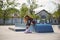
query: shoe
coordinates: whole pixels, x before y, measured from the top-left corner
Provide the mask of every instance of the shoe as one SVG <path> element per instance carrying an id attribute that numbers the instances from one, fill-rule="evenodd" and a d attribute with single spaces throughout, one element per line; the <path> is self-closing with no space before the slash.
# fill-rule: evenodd
<path id="1" fill-rule="evenodd" d="M 27 30 L 23 33 L 33 33 L 28 29 L 25 29 Z"/>

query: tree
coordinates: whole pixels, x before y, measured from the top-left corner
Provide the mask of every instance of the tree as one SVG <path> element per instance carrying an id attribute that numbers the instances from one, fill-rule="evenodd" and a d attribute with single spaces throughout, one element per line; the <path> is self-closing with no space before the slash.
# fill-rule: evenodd
<path id="1" fill-rule="evenodd" d="M 0 0 L 0 18 L 3 18 L 3 13 L 2 15 L 3 11 L 2 9 L 3 3 L 3 2 L 4 1 Z"/>
<path id="2" fill-rule="evenodd" d="M 52 1 L 52 3 L 55 3 L 53 4 L 58 5 L 58 10 L 54 12 L 53 17 L 57 19 L 60 24 L 60 4 L 58 3 L 56 3 Z"/>
<path id="3" fill-rule="evenodd" d="M 0 7 L 0 18 L 3 18 L 3 13 L 2 15 L 3 11 Z"/>
<path id="4" fill-rule="evenodd" d="M 4 11 L 5 16 L 4 14 L 5 18 L 6 19 L 13 17 L 13 13 L 14 14 L 20 13 L 18 12 L 20 11 L 15 8 L 9 8 L 5 10 Z M 6 14 L 5 15 L 5 13 L 6 13 Z"/>
<path id="5" fill-rule="evenodd" d="M 30 9 L 29 9 L 31 14 L 32 14 L 34 9 L 37 8 L 37 4 L 35 2 L 37 1 L 33 0 L 32 0 L 32 4 L 30 4 Z"/>
<path id="6" fill-rule="evenodd" d="M 58 19 L 59 24 L 60 22 L 60 4 L 58 4 L 58 9 L 55 13 L 54 11 L 54 14 L 53 14 L 56 19 Z"/>
<path id="7" fill-rule="evenodd" d="M 9 0 L 5 0 L 7 1 L 3 3 L 3 8 L 7 8 L 6 9 L 10 8 L 14 8 L 18 6 L 19 4 L 20 6 L 20 3 L 16 3 L 15 0 L 10 0 L 12 1 Z"/>
<path id="8" fill-rule="evenodd" d="M 30 5 L 29 11 L 29 15 L 33 18 L 36 19 L 38 17 L 38 18 L 40 17 L 36 15 L 34 11 L 32 11 L 36 8 L 37 8 L 36 0 L 27 0 Z"/>
<path id="9" fill-rule="evenodd" d="M 24 4 L 26 3 L 22 4 L 22 6 L 20 10 L 20 15 L 22 19 L 27 13 L 28 15 L 28 9 L 26 4 Z"/>
<path id="10" fill-rule="evenodd" d="M 17 11 L 18 12 L 20 11 L 15 8 L 18 4 L 19 3 L 15 3 L 15 0 L 14 0 L 10 2 L 10 0 L 5 0 L 7 1 L 3 3 L 3 9 L 2 7 L 3 11 L 3 19 L 5 24 L 5 20 L 9 18 L 10 17 L 12 16 L 9 14 L 13 14 L 14 12 L 14 15 Z"/>
<path id="11" fill-rule="evenodd" d="M 0 7 L 1 9 L 3 5 L 3 1 L 1 0 L 0 0 Z"/>
<path id="12" fill-rule="evenodd" d="M 33 12 L 34 13 L 28 15 L 34 19 L 40 19 L 40 17 Z"/>
<path id="13" fill-rule="evenodd" d="M 21 8 L 20 11 L 21 22 L 22 24 L 23 17 L 28 14 L 28 9 L 26 4 L 24 3 L 23 3 Z"/>

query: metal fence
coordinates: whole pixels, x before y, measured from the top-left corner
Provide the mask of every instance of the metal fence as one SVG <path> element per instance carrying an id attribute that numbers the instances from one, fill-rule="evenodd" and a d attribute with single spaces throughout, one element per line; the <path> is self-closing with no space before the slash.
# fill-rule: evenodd
<path id="1" fill-rule="evenodd" d="M 10 18 L 8 19 L 7 19 L 3 20 L 5 19 L 0 19 L 0 25 L 4 25 L 2 24 L 7 25 L 15 25 L 15 23 L 21 23 L 21 19 L 19 18 Z M 22 22 L 23 24 L 23 19 Z"/>
<path id="2" fill-rule="evenodd" d="M 21 21 L 22 21 L 22 25 L 24 23 L 23 20 L 24 19 L 21 20 L 21 18 L 10 18 L 5 20 L 1 19 L 0 20 L 0 25 L 15 25 L 17 23 L 21 23 Z M 56 20 L 51 20 L 53 21 L 48 23 L 54 24 L 58 24 L 58 21 Z M 41 20 L 40 23 L 42 22 Z M 47 22 L 49 21 L 44 21 Z"/>

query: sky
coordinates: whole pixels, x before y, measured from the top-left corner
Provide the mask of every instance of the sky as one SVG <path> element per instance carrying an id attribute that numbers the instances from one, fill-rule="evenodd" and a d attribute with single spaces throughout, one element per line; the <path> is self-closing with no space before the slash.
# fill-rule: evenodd
<path id="1" fill-rule="evenodd" d="M 35 10 L 37 13 L 39 10 L 39 7 L 41 10 L 40 5 L 42 5 L 43 5 L 42 9 L 44 9 L 51 13 L 54 13 L 58 8 L 58 4 L 60 4 L 60 0 L 36 0 L 36 4 L 38 4 L 40 6 L 37 8 L 36 8 L 38 11 Z M 25 3 L 26 3 L 28 7 L 29 5 L 27 1 L 27 0 L 16 0 L 16 3 L 20 3 L 20 5 L 15 8 L 20 9 L 22 4 Z M 12 1 L 13 0 L 11 0 L 11 1 Z M 31 1 L 32 0 L 30 0 L 30 1 Z"/>
<path id="2" fill-rule="evenodd" d="M 60 1 L 58 0 L 36 0 L 36 4 L 40 5 L 38 6 L 43 5 L 43 7 L 42 8 L 46 10 L 50 13 L 55 13 L 53 12 L 57 11 L 58 7 L 58 4 L 60 4 Z M 16 0 L 16 2 L 19 2 L 20 4 L 27 3 L 25 4 L 29 5 L 26 0 Z M 35 11 L 38 12 L 40 7 L 41 10 L 40 6 L 38 9 L 37 7 Z M 20 7 L 21 6 L 17 7 L 19 10 Z M 30 1 L 31 1 L 32 0 L 30 0 Z"/>
<path id="3" fill-rule="evenodd" d="M 54 13 L 55 11 L 57 11 L 58 8 L 58 3 L 55 2 L 50 0 L 44 0 L 44 1 L 42 0 L 42 1 L 38 1 L 37 3 L 40 5 L 43 5 L 43 7 L 40 7 L 34 10 L 36 11 L 36 13 L 39 12 L 41 10 L 45 9 L 46 11 L 48 11 L 49 13 Z M 40 4 L 39 3 L 40 3 Z M 56 4 L 55 3 L 56 3 Z"/>

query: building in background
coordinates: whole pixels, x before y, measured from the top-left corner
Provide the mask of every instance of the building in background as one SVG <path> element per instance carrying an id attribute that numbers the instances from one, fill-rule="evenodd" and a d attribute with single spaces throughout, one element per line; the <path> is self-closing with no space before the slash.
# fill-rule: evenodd
<path id="1" fill-rule="evenodd" d="M 58 20 L 55 18 L 53 16 L 50 12 L 45 9 L 41 7 L 34 9 L 36 15 L 40 16 L 40 23 L 47 23 L 54 24 L 58 24 Z"/>

